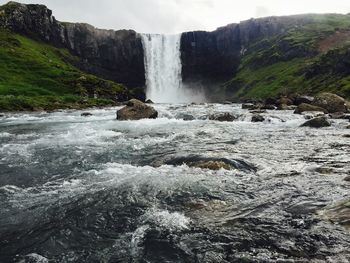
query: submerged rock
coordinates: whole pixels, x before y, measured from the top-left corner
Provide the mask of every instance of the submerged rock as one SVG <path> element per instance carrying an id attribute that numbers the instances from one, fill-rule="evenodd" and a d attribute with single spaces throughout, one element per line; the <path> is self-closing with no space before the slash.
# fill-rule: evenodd
<path id="1" fill-rule="evenodd" d="M 319 112 L 328 113 L 328 111 L 323 108 L 316 106 L 304 103 L 303 103 L 299 105 L 294 112 L 296 114 L 302 114 L 304 112 Z"/>
<path id="2" fill-rule="evenodd" d="M 340 224 L 346 227 L 350 228 L 350 201 L 344 201 L 333 207 L 321 212 L 322 216 L 326 219 L 334 223 Z"/>
<path id="3" fill-rule="evenodd" d="M 313 119 L 312 119 L 304 123 L 301 127 L 309 127 L 316 128 L 327 127 L 331 126 L 331 124 L 327 119 L 326 117 L 318 117 Z"/>
<path id="4" fill-rule="evenodd" d="M 269 104 L 265 104 L 261 106 L 260 109 L 263 110 L 275 110 L 276 108 L 276 106 Z"/>
<path id="5" fill-rule="evenodd" d="M 224 169 L 227 170 L 231 170 L 231 166 L 228 164 L 222 161 L 201 161 L 197 163 L 194 163 L 190 166 L 199 168 L 203 169 L 216 170 Z"/>
<path id="6" fill-rule="evenodd" d="M 203 169 L 217 170 L 221 169 L 230 170 L 235 169 L 247 172 L 256 172 L 257 168 L 252 164 L 249 163 L 242 160 L 212 157 L 205 157 L 194 155 L 184 157 L 178 157 L 168 160 L 164 161 L 163 165 L 164 164 L 177 166 L 185 164 L 191 167 L 195 167 Z M 163 163 L 156 163 L 157 167 Z"/>
<path id="7" fill-rule="evenodd" d="M 118 111 L 117 112 L 117 119 L 120 120 L 137 120 L 149 118 L 150 119 L 155 119 L 158 117 L 158 113 L 153 107 L 149 106 L 139 100 L 133 99 L 129 101 L 128 101 L 126 106 Z"/>
<path id="8" fill-rule="evenodd" d="M 190 121 L 195 120 L 194 116 L 190 114 L 182 113 L 180 115 L 179 113 L 176 117 L 176 119 L 181 119 L 185 121 Z"/>
<path id="9" fill-rule="evenodd" d="M 80 115 L 83 117 L 89 117 L 94 115 L 88 112 L 85 112 Z"/>
<path id="10" fill-rule="evenodd" d="M 315 99 L 312 104 L 315 106 L 317 106 L 325 109 L 330 113 L 343 112 L 347 112 L 347 109 L 345 99 L 335 94 L 329 93 L 323 93 L 315 97 Z"/>
<path id="11" fill-rule="evenodd" d="M 209 116 L 209 120 L 213 120 L 223 122 L 231 122 L 238 118 L 237 117 L 229 113 L 222 113 L 218 114 L 214 114 Z"/>
<path id="12" fill-rule="evenodd" d="M 255 110 L 260 108 L 259 105 L 258 105 L 251 103 L 246 103 L 242 104 L 242 109 Z"/>
<path id="13" fill-rule="evenodd" d="M 256 115 L 253 115 L 251 121 L 254 122 L 261 122 L 265 121 L 265 118 L 262 116 L 258 114 L 254 114 Z"/>

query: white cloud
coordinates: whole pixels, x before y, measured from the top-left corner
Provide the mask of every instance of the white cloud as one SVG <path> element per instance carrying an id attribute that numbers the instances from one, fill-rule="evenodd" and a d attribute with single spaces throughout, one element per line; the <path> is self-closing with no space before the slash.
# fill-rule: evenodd
<path id="1" fill-rule="evenodd" d="M 54 11 L 56 18 L 62 21 L 81 22 L 86 22 L 101 28 L 120 29 L 133 29 L 139 32 L 160 33 L 175 33 L 194 30 L 212 30 L 223 25 L 248 19 L 252 17 L 260 17 L 268 15 L 285 15 L 307 13 L 327 13 L 331 12 L 342 13 L 350 13 L 350 0 L 344 0 L 323 1 L 319 0 L 296 0 L 292 1 L 284 0 L 175 0 L 77 0 L 18 0 L 25 3 L 31 3 L 35 2 L 44 4 Z M 0 5 L 7 2 L 3 0 L 0 0 Z"/>

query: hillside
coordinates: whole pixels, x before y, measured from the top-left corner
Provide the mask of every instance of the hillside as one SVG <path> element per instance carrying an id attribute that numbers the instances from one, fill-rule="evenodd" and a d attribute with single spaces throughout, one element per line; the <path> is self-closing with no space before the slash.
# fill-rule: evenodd
<path id="1" fill-rule="evenodd" d="M 130 96 L 130 92 L 122 85 L 87 73 L 81 70 L 76 66 L 80 60 L 65 48 L 58 48 L 48 43 L 44 42 L 34 34 L 30 37 L 16 33 L 12 30 L 0 27 L 0 111 L 33 110 L 50 110 L 62 108 L 85 108 L 95 106 L 99 106 L 114 105 L 116 101 L 121 101 L 126 99 Z M 13 12 L 18 7 L 18 3 L 10 3 L 0 7 L 0 16 L 4 17 Z"/>
<path id="2" fill-rule="evenodd" d="M 301 26 L 289 28 L 285 33 L 270 38 L 265 37 L 251 44 L 244 50 L 239 67 L 233 79 L 224 84 L 226 91 L 226 96 L 236 99 L 253 98 L 265 98 L 282 94 L 300 93 L 313 95 L 323 91 L 328 91 L 336 93 L 344 97 L 350 98 L 350 15 L 343 15 L 330 14 L 326 15 L 309 15 L 313 22 Z"/>

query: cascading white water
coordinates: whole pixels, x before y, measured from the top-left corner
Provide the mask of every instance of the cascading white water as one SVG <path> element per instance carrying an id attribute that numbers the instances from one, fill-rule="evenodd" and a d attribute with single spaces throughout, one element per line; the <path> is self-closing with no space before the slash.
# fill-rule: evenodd
<path id="1" fill-rule="evenodd" d="M 181 35 L 167 35 L 147 34 L 143 34 L 142 39 L 145 56 L 145 62 L 146 86 L 147 84 L 146 93 L 146 97 L 157 103 L 182 103 L 202 100 L 198 99 L 200 95 L 195 96 L 192 90 L 184 88 L 181 75 L 182 67 L 180 53 L 180 45 Z"/>

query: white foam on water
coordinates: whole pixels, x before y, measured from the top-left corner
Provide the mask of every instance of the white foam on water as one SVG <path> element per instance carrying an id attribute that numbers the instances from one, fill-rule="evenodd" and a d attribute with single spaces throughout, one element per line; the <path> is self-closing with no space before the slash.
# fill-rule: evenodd
<path id="1" fill-rule="evenodd" d="M 182 214 L 177 212 L 169 212 L 168 210 L 152 209 L 148 211 L 145 214 L 142 218 L 143 222 L 148 224 L 150 223 L 154 224 L 159 227 L 167 229 L 171 231 L 178 231 L 188 229 L 191 220 Z"/>

